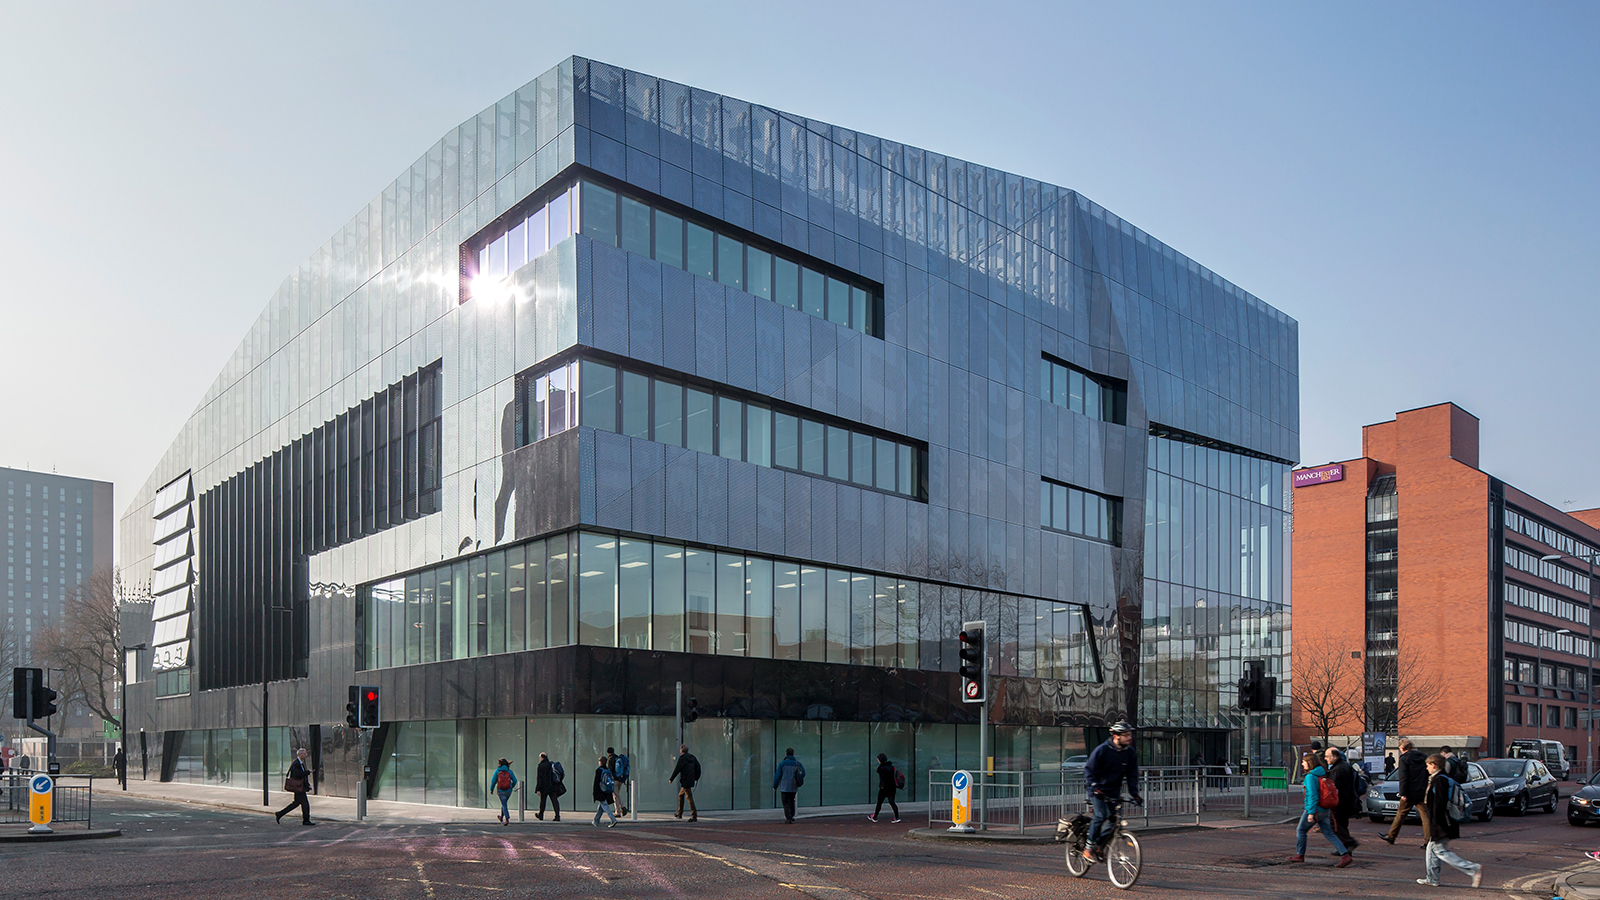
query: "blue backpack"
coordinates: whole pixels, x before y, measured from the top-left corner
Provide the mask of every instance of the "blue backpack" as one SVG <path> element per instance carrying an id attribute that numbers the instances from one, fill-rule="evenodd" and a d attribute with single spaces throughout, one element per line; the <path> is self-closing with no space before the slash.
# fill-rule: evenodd
<path id="1" fill-rule="evenodd" d="M 552 771 L 556 781 L 559 783 L 564 783 L 564 769 L 562 765 L 559 761 L 552 762 Z"/>
<path id="2" fill-rule="evenodd" d="M 608 771 L 602 768 L 601 771 L 600 785 L 603 792 L 612 792 L 615 788 L 615 782 L 612 774 Z"/>
<path id="3" fill-rule="evenodd" d="M 1471 802 L 1465 791 L 1460 784 L 1446 776 L 1449 786 L 1449 791 L 1447 803 L 1447 813 L 1451 821 L 1459 824 L 1467 822 L 1471 819 Z"/>
<path id="4" fill-rule="evenodd" d="M 625 781 L 629 778 L 630 768 L 629 758 L 625 755 L 618 755 L 615 760 L 614 766 L 612 772 L 616 780 L 621 781 Z"/>

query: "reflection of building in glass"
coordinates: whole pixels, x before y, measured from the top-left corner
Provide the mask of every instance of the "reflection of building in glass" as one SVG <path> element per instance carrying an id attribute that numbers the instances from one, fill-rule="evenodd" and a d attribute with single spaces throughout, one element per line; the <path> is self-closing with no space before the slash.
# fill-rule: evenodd
<path id="1" fill-rule="evenodd" d="M 630 750 L 645 810 L 666 806 L 677 684 L 701 711 L 687 735 L 707 774 L 697 797 L 707 808 L 772 805 L 771 768 L 791 745 L 810 770 L 801 803 L 860 803 L 874 756 L 887 752 L 921 791 L 931 770 L 978 765 L 978 709 L 959 702 L 955 637 L 965 620 L 988 622 L 993 753 L 999 766 L 1059 768 L 1125 715 L 1143 726 L 1147 761 L 1168 763 L 1241 752 L 1243 722 L 1228 709 L 1241 662 L 1259 657 L 1282 670 L 1282 464 L 1298 454 L 1295 322 L 1071 191 L 576 58 L 448 134 L 286 283 L 213 386 L 124 519 L 128 574 L 173 598 L 136 627 L 162 629 L 162 675 L 134 697 L 137 722 L 164 741 L 165 777 L 250 785 L 245 759 L 260 759 L 259 679 L 274 681 L 269 758 L 310 741 L 336 793 L 353 791 L 359 743 L 340 723 L 346 684 L 381 684 L 388 725 L 376 734 L 377 796 L 431 803 L 483 803 L 486 763 L 505 755 L 522 771 L 544 751 L 574 770 L 609 745 Z M 166 547 L 195 506 L 193 566 Z M 1283 727 L 1272 713 L 1256 720 L 1269 754 Z M 1172 489 L 1157 512 L 1147 492 Z"/>

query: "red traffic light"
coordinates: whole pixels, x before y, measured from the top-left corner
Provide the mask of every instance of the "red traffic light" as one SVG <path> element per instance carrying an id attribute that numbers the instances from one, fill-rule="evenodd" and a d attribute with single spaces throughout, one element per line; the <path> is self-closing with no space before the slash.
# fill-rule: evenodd
<path id="1" fill-rule="evenodd" d="M 378 699 L 378 695 L 376 691 L 368 690 L 366 693 L 366 700 L 369 702 L 375 701 Z"/>

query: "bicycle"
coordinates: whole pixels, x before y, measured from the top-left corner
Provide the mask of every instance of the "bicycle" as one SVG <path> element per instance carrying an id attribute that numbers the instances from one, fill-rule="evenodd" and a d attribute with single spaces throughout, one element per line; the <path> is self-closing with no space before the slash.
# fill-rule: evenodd
<path id="1" fill-rule="evenodd" d="M 1110 801 L 1109 833 L 1103 837 L 1097 850 L 1104 856 L 1111 884 L 1120 889 L 1130 888 L 1138 879 L 1142 864 L 1142 852 L 1136 837 L 1126 829 L 1127 822 L 1121 816 L 1123 802 L 1120 797 Z M 1059 818 L 1055 841 L 1066 844 L 1065 859 L 1068 870 L 1075 877 L 1083 877 L 1094 864 L 1083 855 L 1088 845 L 1088 832 L 1092 819 L 1087 815 L 1080 813 L 1072 819 Z"/>

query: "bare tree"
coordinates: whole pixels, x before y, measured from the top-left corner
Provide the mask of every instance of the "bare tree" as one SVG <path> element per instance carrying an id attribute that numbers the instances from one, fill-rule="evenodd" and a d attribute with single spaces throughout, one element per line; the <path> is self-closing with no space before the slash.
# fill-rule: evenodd
<path id="1" fill-rule="evenodd" d="M 45 628 L 39 637 L 40 655 L 50 665 L 65 672 L 63 698 L 80 701 L 103 720 L 120 726 L 120 710 L 116 702 L 121 683 L 123 662 L 119 610 L 121 595 L 120 574 L 112 569 L 97 569 L 81 584 L 66 595 L 61 624 Z"/>
<path id="2" fill-rule="evenodd" d="M 1313 728 L 1317 735 L 1327 740 L 1335 727 L 1352 720 L 1359 722 L 1364 712 L 1364 667 L 1353 653 L 1351 641 L 1325 629 L 1305 634 L 1298 631 L 1294 636 L 1292 663 L 1294 708 L 1299 712 L 1303 723 Z M 1354 652 L 1359 653 L 1360 645 L 1356 643 Z"/>
<path id="3" fill-rule="evenodd" d="M 1397 656 L 1397 670 L 1394 681 L 1393 716 L 1397 731 L 1404 733 L 1417 729 L 1438 705 L 1441 686 L 1437 680 L 1429 681 L 1428 674 L 1431 668 L 1422 664 L 1416 653 L 1407 651 L 1403 644 Z"/>
<path id="4" fill-rule="evenodd" d="M 0 702 L 8 703 L 13 695 L 12 678 L 13 668 L 22 664 L 20 649 L 12 617 L 0 617 Z M 9 715 L 9 706 L 6 712 L 0 714 Z"/>

